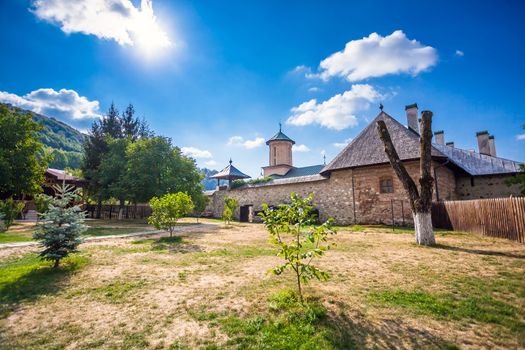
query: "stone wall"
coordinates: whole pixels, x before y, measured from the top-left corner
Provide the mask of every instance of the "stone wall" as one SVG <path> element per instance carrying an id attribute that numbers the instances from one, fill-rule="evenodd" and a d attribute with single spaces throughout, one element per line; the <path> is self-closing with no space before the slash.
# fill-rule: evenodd
<path id="1" fill-rule="evenodd" d="M 457 191 L 459 199 L 469 199 L 490 198 L 507 197 L 511 195 L 518 196 L 520 195 L 519 186 L 517 185 L 507 186 L 505 181 L 513 175 L 501 175 L 497 176 L 479 176 L 475 177 L 463 176 L 457 178 Z"/>
<path id="2" fill-rule="evenodd" d="M 289 182 L 278 180 L 267 183 L 229 190 L 217 191 L 212 195 L 208 211 L 218 218 L 222 215 L 224 197 L 233 197 L 239 199 L 240 206 L 252 205 L 255 211 L 261 210 L 261 204 L 276 205 L 289 202 L 290 193 L 295 192 L 303 197 L 313 192 L 315 202 L 319 211 L 321 220 L 325 220 L 329 217 L 334 218 L 338 224 L 367 223 L 392 224 L 392 213 L 395 225 L 412 224 L 412 217 L 409 203 L 401 183 L 397 178 L 389 164 L 352 169 L 347 169 L 332 172 L 329 178 L 324 178 L 318 175 L 304 178 L 304 182 Z M 455 199 L 455 180 L 453 172 L 445 167 L 437 168 L 439 189 L 441 198 L 448 199 Z M 408 173 L 417 181 L 419 177 L 419 161 L 405 162 Z M 393 179 L 393 193 L 380 193 L 380 180 L 389 177 Z"/>

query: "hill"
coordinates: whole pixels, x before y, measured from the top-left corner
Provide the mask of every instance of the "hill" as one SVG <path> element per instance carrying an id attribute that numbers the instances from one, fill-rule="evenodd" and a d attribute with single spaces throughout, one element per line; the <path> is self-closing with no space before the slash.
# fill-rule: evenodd
<path id="1" fill-rule="evenodd" d="M 43 128 L 39 133 L 38 138 L 44 144 L 46 154 L 51 155 L 52 159 L 48 165 L 52 168 L 63 169 L 67 167 L 79 169 L 82 157 L 82 145 L 86 135 L 65 123 L 52 118 L 17 107 L 12 106 L 8 104 L 0 103 L 17 112 L 24 114 L 30 114 L 33 120 L 41 124 Z"/>

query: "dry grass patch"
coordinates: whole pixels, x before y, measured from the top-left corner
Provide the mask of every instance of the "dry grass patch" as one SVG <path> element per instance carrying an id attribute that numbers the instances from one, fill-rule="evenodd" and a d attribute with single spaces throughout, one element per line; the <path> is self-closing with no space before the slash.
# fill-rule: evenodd
<path id="1" fill-rule="evenodd" d="M 319 261 L 319 266 L 333 275 L 327 283 L 313 282 L 304 289 L 310 301 L 307 308 L 298 306 L 288 288 L 295 286 L 291 275 L 277 277 L 266 272 L 278 262 L 262 224 L 235 224 L 229 228 L 219 226 L 203 228 L 197 232 L 177 234 L 172 240 L 159 235 L 147 238 L 119 239 L 86 243 L 81 245 L 77 268 L 57 272 L 57 280 L 42 279 L 36 284 L 32 271 L 49 271 L 35 257 L 31 249 L 0 251 L 0 272 L 9 271 L 10 280 L 0 279 L 1 301 L 8 304 L 0 322 L 0 348 L 150 349 L 237 348 L 284 347 L 286 343 L 293 348 L 448 348 L 517 348 L 524 345 L 525 246 L 517 243 L 472 235 L 440 233 L 437 238 L 440 245 L 434 249 L 415 246 L 411 233 L 390 233 L 388 229 L 376 227 L 363 232 L 341 231 L 334 239 L 338 245 Z M 16 285 L 36 285 L 42 289 L 17 297 Z"/>

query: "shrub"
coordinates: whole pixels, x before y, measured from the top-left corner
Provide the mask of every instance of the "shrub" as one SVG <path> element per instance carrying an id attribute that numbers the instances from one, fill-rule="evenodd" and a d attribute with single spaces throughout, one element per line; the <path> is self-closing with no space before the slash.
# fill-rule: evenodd
<path id="1" fill-rule="evenodd" d="M 149 203 L 153 211 L 151 215 L 148 219 L 148 223 L 153 225 L 158 229 L 168 230 L 171 238 L 176 224 L 178 220 L 186 215 L 193 210 L 194 205 L 190 196 L 184 192 L 178 192 L 173 194 L 167 194 L 159 198 L 154 196 Z"/>
<path id="2" fill-rule="evenodd" d="M 78 205 L 72 205 L 80 198 L 78 189 L 74 190 L 72 186 L 68 185 L 63 185 L 59 186 L 55 185 L 53 188 L 56 194 L 55 197 L 48 197 L 49 205 L 48 210 L 40 215 L 41 223 L 33 235 L 34 240 L 39 240 L 41 245 L 45 248 L 39 255 L 44 260 L 54 261 L 54 268 L 59 267 L 60 260 L 77 251 L 77 247 L 82 242 L 80 235 L 88 228 L 83 225 L 85 218 L 85 214 Z"/>
<path id="3" fill-rule="evenodd" d="M 224 201 L 223 220 L 225 221 L 226 225 L 229 225 L 233 218 L 234 213 L 235 211 L 239 206 L 239 200 L 235 198 L 226 197 L 225 196 Z"/>
<path id="4" fill-rule="evenodd" d="M 296 275 L 297 287 L 301 303 L 304 302 L 301 283 L 305 283 L 312 279 L 325 280 L 329 278 L 329 274 L 310 264 L 315 257 L 321 257 L 330 246 L 327 242 L 329 234 L 335 234 L 332 225 L 333 219 L 329 219 L 323 224 L 316 226 L 317 218 L 313 212 L 314 206 L 312 193 L 304 199 L 293 192 L 291 197 L 291 204 L 283 204 L 275 208 L 269 208 L 267 204 L 263 204 L 263 210 L 260 214 L 266 227 L 270 234 L 270 242 L 278 248 L 278 256 L 283 256 L 285 263 L 270 270 L 278 276 L 290 267 Z"/>
<path id="5" fill-rule="evenodd" d="M 19 202 L 12 199 L 13 198 L 9 198 L 4 201 L 0 201 L 0 211 L 3 215 L 2 222 L 3 220 L 3 227 L 7 230 L 13 223 L 16 218 L 22 211 L 25 206 L 23 202 Z"/>

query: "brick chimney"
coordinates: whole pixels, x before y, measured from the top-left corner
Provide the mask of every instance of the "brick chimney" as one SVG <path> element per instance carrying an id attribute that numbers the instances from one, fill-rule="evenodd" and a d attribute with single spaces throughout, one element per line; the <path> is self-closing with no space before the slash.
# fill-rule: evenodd
<path id="1" fill-rule="evenodd" d="M 489 146 L 489 151 L 491 156 L 496 157 L 496 153 L 495 140 L 494 135 L 490 135 L 488 138 Z"/>
<path id="2" fill-rule="evenodd" d="M 444 131 L 440 130 L 442 131 L 438 131 L 434 132 L 435 142 L 437 144 L 441 145 L 445 145 Z"/>
<path id="3" fill-rule="evenodd" d="M 419 134 L 418 112 L 418 108 L 417 103 L 416 103 L 409 105 L 405 106 L 406 115 L 407 117 L 407 124 L 408 128 L 414 131 Z"/>
<path id="4" fill-rule="evenodd" d="M 455 146 L 454 142 L 446 142 L 446 146 L 448 146 L 454 148 Z"/>
<path id="5" fill-rule="evenodd" d="M 488 131 L 481 131 L 476 133 L 477 140 L 478 144 L 479 153 L 482 154 L 486 155 L 490 155 L 489 136 Z"/>

